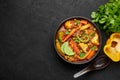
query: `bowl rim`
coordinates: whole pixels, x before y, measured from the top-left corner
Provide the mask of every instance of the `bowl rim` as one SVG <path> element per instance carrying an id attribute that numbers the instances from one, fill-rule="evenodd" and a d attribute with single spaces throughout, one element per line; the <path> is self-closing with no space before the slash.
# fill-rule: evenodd
<path id="1" fill-rule="evenodd" d="M 77 65 L 84 64 L 90 62 L 95 58 L 96 58 L 100 51 L 102 46 L 102 37 L 100 29 L 99 29 L 95 23 L 94 23 L 89 19 L 85 17 L 81 16 L 71 16 L 73 17 L 69 17 L 63 20 L 59 23 L 57 28 L 56 29 L 54 33 L 54 41 L 53 39 L 54 43 L 54 47 L 56 51 L 60 58 L 61 56 L 62 60 L 63 60 L 68 63 Z M 71 62 L 65 59 L 59 52 L 56 47 L 56 40 L 55 42 L 56 38 L 56 35 L 62 24 L 63 24 L 67 21 L 72 19 L 83 19 L 88 21 L 89 22 L 93 25 L 94 25 L 95 29 L 96 28 L 99 35 L 100 40 L 99 38 L 100 44 L 98 50 L 93 57 L 88 60 L 83 61 L 79 62 Z"/>

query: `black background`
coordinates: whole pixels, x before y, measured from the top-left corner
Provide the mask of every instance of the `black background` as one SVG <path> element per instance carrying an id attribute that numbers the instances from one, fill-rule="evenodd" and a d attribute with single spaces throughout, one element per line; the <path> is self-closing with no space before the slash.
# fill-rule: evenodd
<path id="1" fill-rule="evenodd" d="M 54 48 L 53 41 L 54 33 L 58 26 L 61 21 L 69 17 L 74 16 L 82 16 L 86 17 L 90 19 L 90 15 L 92 11 L 96 11 L 98 7 L 102 4 L 104 4 L 109 1 L 107 0 L 0 0 L 0 80 L 119 80 L 120 78 L 120 63 L 113 63 L 113 62 L 106 68 L 102 70 L 91 72 L 80 77 L 76 79 L 73 78 L 73 74 L 77 72 L 87 66 L 90 63 L 83 65 L 72 65 L 65 62 L 58 56 Z M 102 32 L 101 30 L 103 39 L 103 44 L 99 55 L 103 53 L 103 45 L 105 44 L 107 37 L 103 30 Z"/>

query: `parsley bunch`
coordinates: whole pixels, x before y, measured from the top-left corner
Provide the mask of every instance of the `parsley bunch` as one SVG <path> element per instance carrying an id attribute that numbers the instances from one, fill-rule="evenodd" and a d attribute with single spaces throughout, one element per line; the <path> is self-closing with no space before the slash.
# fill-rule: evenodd
<path id="1" fill-rule="evenodd" d="M 96 24 L 100 29 L 105 30 L 106 33 L 109 34 L 113 33 L 114 32 L 119 32 L 120 34 L 120 0 L 109 0 L 109 2 L 105 4 L 100 6 L 96 12 L 92 12 L 91 15 L 92 21 L 96 23 Z"/>

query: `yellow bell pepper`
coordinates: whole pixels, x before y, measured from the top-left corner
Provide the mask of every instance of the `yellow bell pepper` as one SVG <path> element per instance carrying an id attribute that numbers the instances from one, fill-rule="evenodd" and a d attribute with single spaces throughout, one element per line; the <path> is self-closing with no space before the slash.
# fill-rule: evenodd
<path id="1" fill-rule="evenodd" d="M 116 62 L 120 61 L 120 33 L 113 33 L 107 41 L 105 46 L 104 47 L 104 52 L 112 61 Z"/>

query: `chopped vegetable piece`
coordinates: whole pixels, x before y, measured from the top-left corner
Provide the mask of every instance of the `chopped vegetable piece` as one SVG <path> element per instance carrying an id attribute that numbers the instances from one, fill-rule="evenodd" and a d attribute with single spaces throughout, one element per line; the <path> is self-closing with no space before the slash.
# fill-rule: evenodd
<path id="1" fill-rule="evenodd" d="M 63 36 L 64 36 L 64 32 L 63 31 L 59 31 L 58 34 L 58 41 L 61 42 L 62 42 Z"/>
<path id="2" fill-rule="evenodd" d="M 66 30 L 66 34 L 69 34 L 71 32 L 67 31 Z"/>
<path id="3" fill-rule="evenodd" d="M 99 45 L 99 41 L 98 34 L 94 34 L 96 35 L 92 38 L 91 42 L 96 45 Z"/>
<path id="4" fill-rule="evenodd" d="M 70 45 L 74 52 L 75 51 L 78 55 L 80 52 L 80 51 L 77 45 L 77 43 L 75 43 L 72 39 L 70 42 Z"/>
<path id="5" fill-rule="evenodd" d="M 95 36 L 95 32 L 92 32 L 91 36 L 94 37 Z"/>
<path id="6" fill-rule="evenodd" d="M 57 39 L 59 40 L 57 41 L 62 42 L 62 39 L 60 38 Z"/>
<path id="7" fill-rule="evenodd" d="M 67 29 L 71 29 L 73 25 L 70 20 L 66 22 L 65 23 L 65 28 Z"/>
<path id="8" fill-rule="evenodd" d="M 63 39 L 63 43 L 64 42 L 70 38 L 76 31 L 78 29 L 73 28 L 75 29 L 72 29 L 70 33 Z"/>
<path id="9" fill-rule="evenodd" d="M 94 53 L 95 55 L 95 50 L 91 50 L 88 52 L 89 56 L 88 54 L 87 59 L 91 59 L 89 58 L 93 57 Z"/>
<path id="10" fill-rule="evenodd" d="M 81 41 L 77 38 L 73 38 L 74 41 L 78 43 Z"/>
<path id="11" fill-rule="evenodd" d="M 80 21 L 78 20 L 76 20 L 75 25 L 81 24 L 80 23 Z"/>
<path id="12" fill-rule="evenodd" d="M 79 58 L 80 60 L 87 59 L 87 57 L 89 54 L 90 53 L 85 53 L 83 51 L 80 58 L 80 54 L 79 53 Z M 83 53 L 84 53 L 84 54 L 83 55 Z"/>
<path id="13" fill-rule="evenodd" d="M 59 42 L 56 43 L 56 47 L 58 51 L 58 53 L 59 51 L 61 55 L 64 56 L 63 52 L 61 50 L 61 46 Z"/>
<path id="14" fill-rule="evenodd" d="M 79 55 L 82 59 L 85 55 L 85 53 L 84 52 L 80 52 L 80 55 Z"/>
<path id="15" fill-rule="evenodd" d="M 92 46 L 91 49 L 92 50 L 96 50 L 96 46 Z"/>
<path id="16" fill-rule="evenodd" d="M 73 40 L 78 43 L 81 41 L 78 39 Z"/>
<path id="17" fill-rule="evenodd" d="M 92 24 L 87 24 L 82 26 L 81 26 L 80 30 L 84 30 L 90 27 L 91 25 Z"/>
<path id="18" fill-rule="evenodd" d="M 80 48 L 86 53 L 87 53 L 87 51 L 88 45 L 84 43 L 79 43 Z"/>
<path id="19" fill-rule="evenodd" d="M 89 22 L 86 20 L 81 20 L 80 23 L 83 24 L 87 24 Z"/>
<path id="20" fill-rule="evenodd" d="M 89 37 L 86 33 L 85 35 L 78 36 L 77 34 L 77 37 L 80 41 L 81 42 L 85 43 L 89 41 Z"/>

